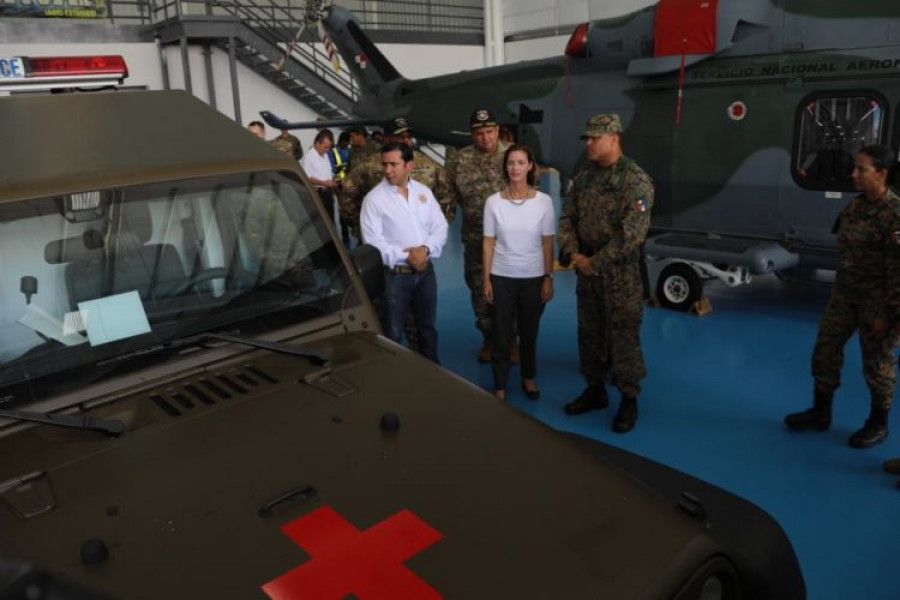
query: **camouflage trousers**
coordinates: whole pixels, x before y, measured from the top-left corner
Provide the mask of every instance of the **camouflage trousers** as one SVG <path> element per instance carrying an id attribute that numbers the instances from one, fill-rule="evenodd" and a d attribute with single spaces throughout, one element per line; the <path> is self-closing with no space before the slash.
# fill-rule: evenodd
<path id="1" fill-rule="evenodd" d="M 643 316 L 641 271 L 638 262 L 608 268 L 600 276 L 590 277 L 579 274 L 577 278 L 576 291 L 578 323 L 578 340 L 581 370 L 589 384 L 605 384 L 611 382 L 624 396 L 637 398 L 641 392 L 640 381 L 647 375 L 640 340 L 640 330 Z"/>
<path id="2" fill-rule="evenodd" d="M 480 239 L 477 243 L 464 240 L 464 275 L 467 286 L 470 290 L 472 307 L 476 318 L 475 323 L 476 328 L 487 338 L 491 330 L 491 307 L 485 302 L 483 283 L 483 262 L 482 243 Z"/>
<path id="3" fill-rule="evenodd" d="M 895 351 L 898 341 L 896 333 L 890 330 L 886 335 L 873 333 L 873 324 L 878 317 L 884 319 L 888 311 L 881 305 L 871 306 L 849 301 L 833 289 L 820 322 L 812 358 L 812 373 L 817 391 L 832 393 L 840 386 L 846 344 L 855 331 L 859 330 L 859 339 L 862 355 L 864 377 L 870 391 L 872 407 L 887 409 L 891 407 L 897 376 L 895 369 L 897 362 Z"/>

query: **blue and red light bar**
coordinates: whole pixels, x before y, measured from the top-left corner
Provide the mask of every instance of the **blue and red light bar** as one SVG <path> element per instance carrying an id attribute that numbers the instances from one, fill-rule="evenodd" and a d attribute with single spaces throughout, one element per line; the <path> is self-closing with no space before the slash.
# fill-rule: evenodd
<path id="1" fill-rule="evenodd" d="M 48 89 L 64 87 L 84 88 L 105 87 L 119 85 L 128 75 L 128 69 L 123 57 L 118 55 L 96 55 L 92 56 L 11 57 L 0 57 L 0 89 L 5 90 L 38 89 Z"/>

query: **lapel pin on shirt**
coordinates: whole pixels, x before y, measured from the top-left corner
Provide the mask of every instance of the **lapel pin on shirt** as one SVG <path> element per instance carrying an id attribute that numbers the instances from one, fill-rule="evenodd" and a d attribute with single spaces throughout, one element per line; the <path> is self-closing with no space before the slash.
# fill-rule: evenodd
<path id="1" fill-rule="evenodd" d="M 427 197 L 424 193 L 420 193 L 417 197 L 418 200 L 423 204 L 427 202 Z"/>

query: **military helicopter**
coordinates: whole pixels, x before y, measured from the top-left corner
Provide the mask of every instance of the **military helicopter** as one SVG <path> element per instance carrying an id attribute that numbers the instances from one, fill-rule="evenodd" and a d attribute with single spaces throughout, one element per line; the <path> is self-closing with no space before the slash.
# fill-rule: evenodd
<path id="1" fill-rule="evenodd" d="M 558 168 L 564 178 L 570 177 L 583 151 L 578 139 L 588 116 L 602 112 L 618 112 L 624 124 L 623 147 L 656 181 L 651 234 L 645 247 L 649 277 L 661 305 L 687 311 L 702 297 L 704 281 L 718 279 L 730 287 L 749 283 L 753 274 L 808 275 L 836 267 L 835 219 L 854 193 L 850 173 L 855 152 L 873 142 L 900 146 L 900 119 L 890 117 L 900 106 L 900 4 L 878 0 L 839 0 L 823 3 L 806 0 L 661 0 L 655 5 L 623 16 L 581 24 L 574 30 L 562 56 L 415 80 L 403 78 L 360 28 L 352 14 L 338 5 L 324 9 L 324 27 L 360 85 L 362 97 L 353 110 L 361 122 L 369 123 L 405 115 L 423 139 L 455 146 L 468 142 L 463 134 L 473 107 L 489 108 L 513 130 L 517 140 L 533 148 L 540 162 Z M 265 115 L 275 127 L 302 125 Z"/>

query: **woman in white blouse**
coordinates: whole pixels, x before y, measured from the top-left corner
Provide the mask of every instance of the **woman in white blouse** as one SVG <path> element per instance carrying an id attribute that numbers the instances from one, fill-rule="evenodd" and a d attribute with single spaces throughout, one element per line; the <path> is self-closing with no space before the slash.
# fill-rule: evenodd
<path id="1" fill-rule="evenodd" d="M 536 167 L 531 149 L 522 145 L 513 145 L 506 152 L 504 158 L 504 175 L 508 186 L 487 199 L 484 211 L 483 254 L 484 266 L 484 291 L 486 300 L 492 307 L 492 361 L 494 395 L 501 400 L 506 400 L 506 385 L 510 365 L 509 356 L 514 321 L 517 326 L 520 343 L 520 364 L 523 390 L 529 399 L 538 400 L 540 393 L 534 381 L 536 374 L 536 343 L 540 319 L 544 306 L 553 296 L 553 244 L 556 222 L 552 198 L 535 188 Z"/>

